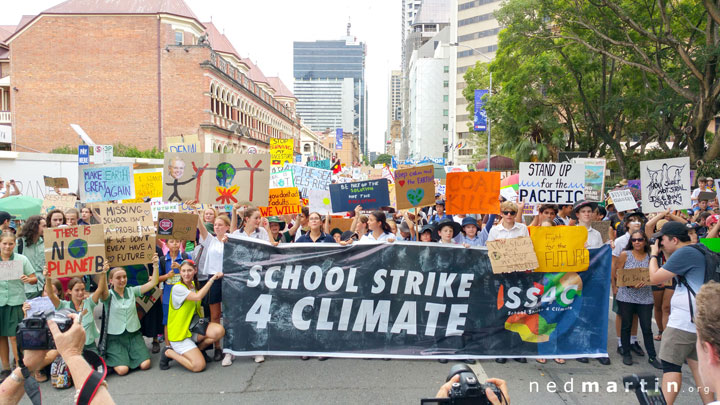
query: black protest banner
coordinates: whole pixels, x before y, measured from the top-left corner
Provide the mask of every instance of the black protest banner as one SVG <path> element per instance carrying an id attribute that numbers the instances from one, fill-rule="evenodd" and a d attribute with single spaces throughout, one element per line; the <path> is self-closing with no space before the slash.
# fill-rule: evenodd
<path id="1" fill-rule="evenodd" d="M 606 355 L 607 318 L 611 252 L 608 246 L 590 251 L 590 269 L 580 273 L 519 273 L 493 274 L 486 249 L 446 247 L 428 243 L 356 244 L 345 247 L 331 244 L 272 246 L 266 243 L 231 236 L 225 245 L 223 265 L 223 303 L 226 332 L 224 348 L 236 355 L 313 355 L 343 357 L 406 358 L 482 358 L 502 356 L 531 357 L 601 357 Z"/>

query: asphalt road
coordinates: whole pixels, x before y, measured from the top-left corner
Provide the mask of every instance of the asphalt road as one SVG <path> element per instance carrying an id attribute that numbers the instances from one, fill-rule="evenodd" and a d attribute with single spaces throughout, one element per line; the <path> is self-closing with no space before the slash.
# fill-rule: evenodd
<path id="1" fill-rule="evenodd" d="M 452 364 L 441 364 L 436 361 L 423 361 L 332 359 L 321 362 L 315 359 L 303 361 L 295 357 L 271 357 L 261 364 L 256 364 L 249 358 L 238 358 L 231 367 L 221 367 L 219 363 L 211 363 L 204 372 L 194 375 L 172 361 L 170 370 L 160 371 L 157 365 L 159 358 L 157 354 L 152 356 L 153 368 L 147 371 L 135 371 L 124 377 L 113 375 L 108 378 L 110 391 L 117 404 L 145 403 L 160 404 L 204 404 L 227 403 L 258 404 L 419 404 L 421 398 L 433 397 L 444 380 Z M 515 404 L 637 404 L 634 392 L 625 392 L 621 377 L 633 373 L 647 373 L 660 376 L 661 372 L 647 364 L 647 357 L 634 357 L 635 363 L 632 367 L 623 365 L 621 357 L 615 353 L 616 345 L 614 316 L 611 312 L 609 328 L 612 365 L 604 366 L 592 359 L 588 365 L 570 359 L 561 366 L 550 360 L 544 366 L 531 359 L 525 365 L 511 360 L 504 364 L 498 364 L 491 360 L 483 360 L 472 367 L 481 380 L 488 376 L 506 379 L 509 385 L 511 402 Z M 73 404 L 74 389 L 64 390 L 53 389 L 47 382 L 41 385 L 44 404 Z M 675 404 L 701 404 L 698 393 L 689 391 L 694 386 L 688 366 L 684 366 L 683 391 Z M 619 392 L 607 392 L 616 384 Z M 22 403 L 30 404 L 25 397 Z"/>

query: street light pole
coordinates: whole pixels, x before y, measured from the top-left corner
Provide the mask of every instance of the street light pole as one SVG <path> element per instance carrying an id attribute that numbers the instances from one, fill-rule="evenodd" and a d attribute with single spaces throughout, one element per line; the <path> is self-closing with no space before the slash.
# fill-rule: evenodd
<path id="1" fill-rule="evenodd" d="M 491 147 L 491 124 L 488 116 L 487 123 L 487 150 L 486 167 L 486 171 L 490 171 Z M 493 61 L 481 52 L 475 48 L 457 43 L 449 43 L 450 46 L 467 48 L 471 50 L 484 58 L 489 62 Z M 489 85 L 488 98 L 490 98 L 492 94 L 492 72 L 490 72 L 489 77 Z"/>

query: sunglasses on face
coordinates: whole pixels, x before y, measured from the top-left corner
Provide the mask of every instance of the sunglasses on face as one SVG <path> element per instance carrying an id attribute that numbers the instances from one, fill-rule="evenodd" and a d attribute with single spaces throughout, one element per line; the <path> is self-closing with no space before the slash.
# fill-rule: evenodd
<path id="1" fill-rule="evenodd" d="M 643 242 L 646 241 L 642 238 L 633 238 L 632 237 L 631 242 Z"/>
<path id="2" fill-rule="evenodd" d="M 515 211 L 502 211 L 503 216 L 504 215 L 509 215 L 514 216 L 518 213 Z"/>

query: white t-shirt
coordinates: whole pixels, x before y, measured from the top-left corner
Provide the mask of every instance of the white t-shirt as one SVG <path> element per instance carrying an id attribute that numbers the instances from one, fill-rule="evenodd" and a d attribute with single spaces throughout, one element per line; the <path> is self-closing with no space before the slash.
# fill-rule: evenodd
<path id="1" fill-rule="evenodd" d="M 619 257 L 621 254 L 625 249 L 626 248 L 630 238 L 630 234 L 631 233 L 627 232 L 621 236 L 615 239 L 615 247 L 612 252 L 613 257 Z"/>
<path id="2" fill-rule="evenodd" d="M 587 248 L 597 248 L 602 247 L 603 243 L 601 234 L 593 228 L 588 228 L 588 235 L 587 240 L 585 246 Z"/>
<path id="3" fill-rule="evenodd" d="M 235 230 L 232 234 L 235 235 L 240 235 L 245 237 L 258 239 L 270 242 L 269 236 L 265 228 L 259 227 L 258 227 L 253 233 L 249 235 L 245 233 L 244 228 Z"/>
<path id="4" fill-rule="evenodd" d="M 501 221 L 500 223 L 492 227 L 489 233 L 487 241 L 493 241 L 499 239 L 508 239 L 520 237 L 525 236 L 530 236 L 526 225 L 525 225 L 516 221 L 511 229 L 506 229 L 503 225 Z"/>
<path id="5" fill-rule="evenodd" d="M 385 242 L 391 240 L 395 240 L 396 238 L 395 234 L 389 233 L 384 233 L 382 234 L 377 238 L 374 237 L 373 232 L 369 232 L 368 234 L 362 236 L 360 240 L 359 241 L 360 243 L 379 242 Z"/>
<path id="6" fill-rule="evenodd" d="M 178 310 L 183 304 L 189 294 L 191 290 L 186 287 L 183 283 L 179 283 L 174 285 L 171 291 L 172 305 L 174 309 Z M 195 291 L 194 288 L 192 291 Z"/>
<path id="7" fill-rule="evenodd" d="M 200 242 L 204 250 L 202 253 L 201 262 L 199 265 L 198 280 L 203 281 L 207 279 L 214 274 L 222 271 L 223 262 L 224 244 L 211 234 L 208 234 L 207 238 L 203 239 L 201 235 Z"/>

